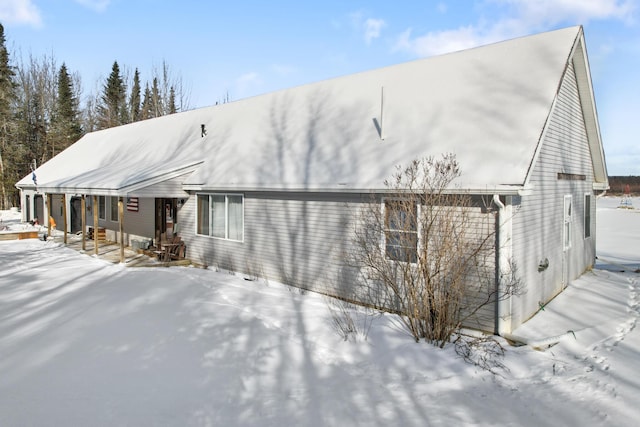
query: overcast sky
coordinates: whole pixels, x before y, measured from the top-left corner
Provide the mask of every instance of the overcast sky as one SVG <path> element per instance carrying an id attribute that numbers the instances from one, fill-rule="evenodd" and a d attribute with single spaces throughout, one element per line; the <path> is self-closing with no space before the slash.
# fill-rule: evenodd
<path id="1" fill-rule="evenodd" d="M 165 60 L 176 77 L 180 77 L 188 89 L 191 108 L 212 105 L 228 96 L 235 100 L 275 90 L 539 32 L 580 24 L 584 26 L 602 136 L 610 175 L 640 175 L 640 72 L 639 0 L 536 0 L 364 1 L 324 0 L 320 2 L 291 1 L 107 0 L 0 0 L 0 21 L 5 27 L 5 34 L 12 59 L 50 55 L 60 64 L 65 62 L 69 70 L 80 74 L 85 95 L 97 89 L 110 72 L 114 60 L 126 71 L 138 67 L 144 79 Z"/>

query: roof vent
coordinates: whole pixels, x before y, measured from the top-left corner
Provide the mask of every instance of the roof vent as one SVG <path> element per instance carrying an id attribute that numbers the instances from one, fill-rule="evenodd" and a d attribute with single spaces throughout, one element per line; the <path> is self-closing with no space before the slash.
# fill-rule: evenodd
<path id="1" fill-rule="evenodd" d="M 206 129 L 205 124 L 201 124 L 201 137 L 205 137 L 207 134 L 207 133 Z"/>
<path id="2" fill-rule="evenodd" d="M 380 116 L 379 121 L 377 118 L 373 118 L 374 125 L 378 133 L 381 140 L 384 140 L 383 127 L 383 123 L 384 101 L 384 87 L 381 87 L 380 109 Z"/>

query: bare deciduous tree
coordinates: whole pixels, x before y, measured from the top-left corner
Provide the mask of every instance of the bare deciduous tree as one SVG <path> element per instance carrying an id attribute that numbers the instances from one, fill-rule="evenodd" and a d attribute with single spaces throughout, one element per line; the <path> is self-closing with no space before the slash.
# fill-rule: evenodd
<path id="1" fill-rule="evenodd" d="M 399 168 L 390 180 L 385 181 L 386 193 L 383 198 L 377 197 L 362 210 L 356 233 L 352 262 L 361 269 L 363 288 L 370 304 L 396 311 L 404 327 L 417 341 L 424 339 L 442 348 L 465 323 L 487 311 L 499 300 L 519 292 L 519 283 L 514 273 L 509 283 L 496 286 L 495 253 L 495 215 L 486 209 L 491 203 L 454 187 L 454 180 L 460 176 L 459 165 L 454 155 L 447 154 L 438 159 L 428 158 L 417 160 L 404 168 Z"/>

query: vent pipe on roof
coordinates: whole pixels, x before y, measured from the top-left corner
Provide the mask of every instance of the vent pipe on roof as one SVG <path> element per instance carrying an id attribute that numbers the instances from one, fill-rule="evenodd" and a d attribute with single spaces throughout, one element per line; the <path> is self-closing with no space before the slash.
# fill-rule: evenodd
<path id="1" fill-rule="evenodd" d="M 205 124 L 201 124 L 201 137 L 205 137 L 207 134 L 207 133 L 206 129 Z"/>
<path id="2" fill-rule="evenodd" d="M 383 121 L 384 101 L 384 88 L 382 85 L 381 90 L 381 103 L 380 122 L 380 136 L 381 140 L 384 140 L 383 125 Z"/>
<path id="3" fill-rule="evenodd" d="M 384 87 L 381 87 L 381 108 L 380 115 L 379 119 L 374 117 L 373 120 L 374 125 L 378 133 L 381 140 L 384 140 L 383 127 L 383 121 L 384 99 Z"/>

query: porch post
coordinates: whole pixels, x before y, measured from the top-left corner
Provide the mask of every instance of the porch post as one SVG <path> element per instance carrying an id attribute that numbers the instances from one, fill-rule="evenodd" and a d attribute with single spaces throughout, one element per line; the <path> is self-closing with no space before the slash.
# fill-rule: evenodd
<path id="1" fill-rule="evenodd" d="M 86 195 L 83 194 L 81 200 L 81 216 L 82 228 L 81 232 L 82 232 L 81 236 L 82 242 L 82 250 L 85 251 L 86 249 L 86 245 L 85 241 L 86 237 Z"/>
<path id="2" fill-rule="evenodd" d="M 67 232 L 68 230 L 67 217 L 67 198 L 66 193 L 63 193 L 62 197 L 63 217 L 64 236 L 63 241 L 66 246 L 67 242 L 67 238 L 68 234 Z"/>
<path id="3" fill-rule="evenodd" d="M 27 221 L 31 221 L 36 217 L 35 204 L 35 198 L 36 194 L 34 191 L 29 197 L 29 203 L 28 201 L 29 206 L 28 210 L 29 214 L 27 218 L 26 219 Z"/>
<path id="4" fill-rule="evenodd" d="M 46 218 L 43 219 L 46 221 L 47 227 L 47 237 L 51 236 L 51 220 L 50 222 L 51 215 L 51 211 L 52 195 L 50 194 L 46 194 Z"/>
<path id="5" fill-rule="evenodd" d="M 20 195 L 21 217 L 21 221 L 26 223 L 29 219 L 27 216 L 28 207 L 27 206 L 27 200 L 26 191 L 24 190 L 20 190 Z"/>
<path id="6" fill-rule="evenodd" d="M 121 195 L 118 199 L 118 209 L 119 221 L 120 243 L 120 262 L 123 263 L 125 262 L 124 245 L 124 207 L 123 198 Z"/>
<path id="7" fill-rule="evenodd" d="M 93 232 L 94 244 L 94 255 L 98 255 L 99 251 L 98 244 L 98 224 L 99 226 L 98 213 L 99 208 L 98 205 L 98 196 L 94 195 L 93 198 L 93 222 L 94 228 Z"/>

